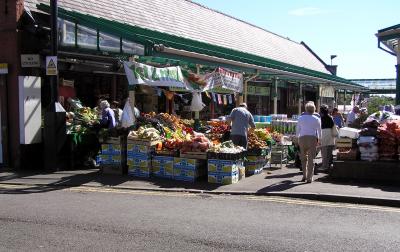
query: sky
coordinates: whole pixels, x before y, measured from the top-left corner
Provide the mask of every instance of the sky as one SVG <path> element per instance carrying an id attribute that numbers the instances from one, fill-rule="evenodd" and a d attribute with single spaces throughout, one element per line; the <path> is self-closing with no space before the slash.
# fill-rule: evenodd
<path id="1" fill-rule="evenodd" d="M 378 43 L 375 35 L 378 30 L 400 23 L 400 0 L 319 0 L 195 0 L 193 1 L 263 28 L 297 42 L 304 41 L 321 59 L 330 64 L 330 55 L 338 55 L 332 60 L 332 65 L 338 65 L 337 75 L 349 79 L 388 78 L 396 78 L 395 66 L 396 62 L 396 57 L 378 48 Z"/>

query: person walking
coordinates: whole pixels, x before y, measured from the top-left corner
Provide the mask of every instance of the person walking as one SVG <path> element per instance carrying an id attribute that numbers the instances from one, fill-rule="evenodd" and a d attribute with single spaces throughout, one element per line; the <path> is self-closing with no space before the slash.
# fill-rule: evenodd
<path id="1" fill-rule="evenodd" d="M 232 122 L 231 129 L 231 138 L 232 142 L 236 145 L 241 146 L 246 149 L 247 149 L 247 144 L 248 142 L 247 137 L 247 133 L 249 128 L 255 128 L 254 118 L 253 118 L 252 114 L 248 111 L 246 103 L 241 103 L 238 107 L 233 109 L 228 120 Z"/>
<path id="2" fill-rule="evenodd" d="M 333 120 L 335 124 L 338 128 L 340 128 L 344 127 L 344 119 L 341 113 L 339 113 L 338 108 L 333 108 L 332 115 Z"/>
<path id="3" fill-rule="evenodd" d="M 353 123 L 357 118 L 360 111 L 359 107 L 358 106 L 354 106 L 352 110 L 347 116 L 346 121 L 346 125 L 347 127 L 351 127 Z"/>
<path id="4" fill-rule="evenodd" d="M 321 123 L 321 127 L 322 131 L 321 142 L 322 166 L 322 170 L 329 171 L 332 163 L 333 163 L 333 151 L 335 144 L 335 139 L 338 135 L 338 131 L 333 119 L 329 114 L 329 109 L 327 105 L 323 105 L 320 107 Z"/>
<path id="5" fill-rule="evenodd" d="M 300 150 L 300 156 L 302 167 L 303 176 L 302 181 L 303 182 L 311 183 L 313 181 L 314 169 L 314 159 L 316 155 L 317 147 L 321 138 L 321 122 L 320 118 L 314 115 L 315 111 L 315 106 L 313 102 L 308 102 L 305 106 L 306 113 L 299 117 L 296 129 L 296 136 L 298 139 Z"/>

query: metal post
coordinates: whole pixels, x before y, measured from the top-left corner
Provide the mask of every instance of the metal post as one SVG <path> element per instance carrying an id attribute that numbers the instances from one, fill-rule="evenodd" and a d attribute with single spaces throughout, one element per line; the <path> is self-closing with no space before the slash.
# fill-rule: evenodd
<path id="1" fill-rule="evenodd" d="M 317 93 L 316 97 L 317 99 L 316 103 L 317 102 L 316 106 L 316 110 L 319 112 L 321 104 L 320 88 L 320 85 L 318 85 L 317 88 Z"/>
<path id="2" fill-rule="evenodd" d="M 273 105 L 273 113 L 276 114 L 278 113 L 277 103 L 278 101 L 278 82 L 279 80 L 276 76 L 274 79 L 274 85 L 273 102 L 274 102 Z"/>
<path id="3" fill-rule="evenodd" d="M 63 156 L 62 150 L 66 142 L 66 135 L 65 112 L 61 105 L 58 102 L 58 70 L 55 76 L 49 76 L 50 90 L 50 105 L 44 117 L 44 136 L 45 158 L 45 170 L 60 170 L 68 164 L 60 162 Z M 58 28 L 57 24 L 58 18 L 58 13 L 57 0 L 51 0 L 50 4 L 51 14 L 50 21 L 51 19 L 51 56 L 57 56 L 58 52 Z"/>
<path id="4" fill-rule="evenodd" d="M 58 19 L 58 7 L 57 0 L 51 0 L 50 4 L 51 6 L 51 52 L 52 56 L 57 56 L 58 54 L 58 35 L 57 37 L 58 31 L 57 23 Z M 56 109 L 56 103 L 58 100 L 58 72 L 57 75 L 50 76 L 51 101 L 50 106 L 50 111 L 55 113 Z"/>
<path id="5" fill-rule="evenodd" d="M 397 57 L 396 74 L 396 105 L 399 105 L 400 103 L 400 49 L 399 42 L 400 44 L 400 39 L 398 39 L 397 42 Z"/>
<path id="6" fill-rule="evenodd" d="M 346 112 L 346 108 L 347 96 L 347 92 L 348 91 L 344 90 L 344 107 L 343 112 Z"/>
<path id="7" fill-rule="evenodd" d="M 301 113 L 302 109 L 302 102 L 303 98 L 302 93 L 302 84 L 303 83 L 299 82 L 299 94 L 298 98 L 299 96 L 298 101 L 298 115 L 301 115 L 302 111 Z"/>

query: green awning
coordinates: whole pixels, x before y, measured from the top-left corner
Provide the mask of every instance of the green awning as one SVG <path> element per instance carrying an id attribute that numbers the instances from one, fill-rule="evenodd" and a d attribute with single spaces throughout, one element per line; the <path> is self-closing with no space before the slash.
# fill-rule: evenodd
<path id="1" fill-rule="evenodd" d="M 349 89 L 360 90 L 365 88 L 353 83 L 348 80 L 332 75 L 304 68 L 251 54 L 205 43 L 169 34 L 147 29 L 118 22 L 73 11 L 68 11 L 59 7 L 59 17 L 90 27 L 99 28 L 106 32 L 146 45 L 146 54 L 149 55 L 155 54 L 154 45 L 161 44 L 169 48 L 200 54 L 241 63 L 273 70 L 279 71 L 283 77 L 291 77 L 306 81 L 309 76 L 310 79 L 314 78 L 322 83 L 343 86 Z M 50 12 L 50 6 L 43 4 L 38 4 L 38 9 L 48 13 Z M 269 71 L 272 75 L 274 71 Z M 265 74 L 269 74 L 266 70 Z"/>

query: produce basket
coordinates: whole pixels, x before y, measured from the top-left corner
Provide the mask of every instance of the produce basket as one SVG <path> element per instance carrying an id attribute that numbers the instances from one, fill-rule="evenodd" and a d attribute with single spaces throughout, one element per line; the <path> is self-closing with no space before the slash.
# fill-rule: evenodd
<path id="1" fill-rule="evenodd" d="M 359 156 L 359 152 L 358 148 L 353 148 L 346 151 L 342 151 L 337 153 L 337 160 L 357 160 Z"/>
<path id="2" fill-rule="evenodd" d="M 268 149 L 266 148 L 258 148 L 256 149 L 248 149 L 247 151 L 247 155 L 260 156 L 264 156 L 268 155 Z"/>

